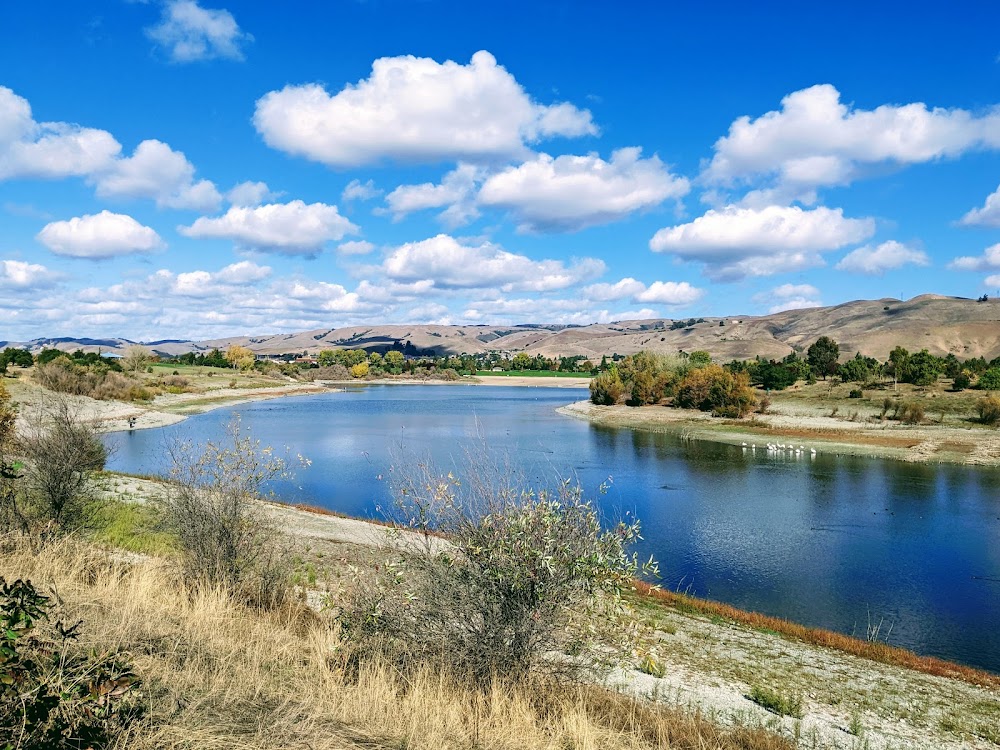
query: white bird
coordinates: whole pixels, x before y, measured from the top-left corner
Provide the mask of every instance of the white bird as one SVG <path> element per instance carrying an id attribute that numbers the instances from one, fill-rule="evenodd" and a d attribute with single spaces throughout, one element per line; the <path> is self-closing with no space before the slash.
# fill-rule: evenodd
<path id="1" fill-rule="evenodd" d="M 747 447 L 748 444 L 745 441 L 741 443 L 742 447 Z"/>
<path id="2" fill-rule="evenodd" d="M 811 448 L 811 453 L 812 455 L 816 455 L 817 452 L 815 448 Z"/>

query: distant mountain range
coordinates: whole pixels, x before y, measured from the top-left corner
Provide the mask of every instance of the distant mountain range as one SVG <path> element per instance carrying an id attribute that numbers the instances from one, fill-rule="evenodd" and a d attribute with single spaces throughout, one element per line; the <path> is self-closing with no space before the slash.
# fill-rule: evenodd
<path id="1" fill-rule="evenodd" d="M 141 343 L 160 355 L 173 355 L 241 344 L 260 354 L 313 353 L 332 348 L 360 348 L 382 352 L 395 348 L 414 354 L 471 354 L 495 350 L 555 356 L 582 355 L 591 359 L 646 350 L 665 352 L 705 350 L 718 360 L 755 357 L 778 358 L 804 349 L 823 334 L 839 342 L 843 357 L 858 352 L 884 360 L 897 344 L 915 352 L 925 348 L 938 356 L 953 353 L 961 359 L 980 356 L 990 359 L 1000 356 L 1000 300 L 980 301 L 927 294 L 905 301 L 889 299 L 854 301 L 834 306 L 792 310 L 764 316 L 729 316 L 698 319 L 666 319 L 636 320 L 584 326 L 546 325 L 370 325 L 282 334 L 241 336 L 201 341 L 173 339 L 139 342 L 121 338 L 42 338 L 24 342 L 0 341 L 0 346 L 26 347 L 34 351 L 49 347 L 72 350 L 121 352 L 133 343 Z"/>

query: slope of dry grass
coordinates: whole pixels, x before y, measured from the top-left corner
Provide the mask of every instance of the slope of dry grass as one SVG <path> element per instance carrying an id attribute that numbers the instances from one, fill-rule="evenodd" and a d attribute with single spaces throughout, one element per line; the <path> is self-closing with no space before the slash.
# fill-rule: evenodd
<path id="1" fill-rule="evenodd" d="M 469 693 L 434 672 L 401 675 L 383 664 L 367 662 L 355 675 L 343 668 L 345 655 L 335 627 L 326 619 L 299 604 L 274 613 L 254 612 L 236 605 L 221 591 L 186 592 L 168 561 L 106 551 L 74 538 L 52 544 L 37 555 L 23 540 L 8 537 L 0 546 L 0 577 L 32 579 L 39 588 L 55 592 L 68 617 L 84 619 L 83 645 L 97 649 L 122 649 L 129 655 L 142 679 L 149 712 L 144 722 L 118 743 L 121 748 L 428 748 L 595 748 L 683 748 L 713 750 L 785 750 L 791 743 L 759 727 L 719 728 L 697 714 L 658 707 L 594 687 L 532 685 L 517 689 L 497 688 L 484 695 Z"/>

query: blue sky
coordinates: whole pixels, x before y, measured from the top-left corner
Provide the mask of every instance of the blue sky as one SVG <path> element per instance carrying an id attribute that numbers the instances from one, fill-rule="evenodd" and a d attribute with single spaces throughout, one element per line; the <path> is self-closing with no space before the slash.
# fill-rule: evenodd
<path id="1" fill-rule="evenodd" d="M 1000 291 L 1000 11 L 987 3 L 955 3 L 932 14 L 901 4 L 840 3 L 836 13 L 796 5 L 704 4 L 562 2 L 504 3 L 296 0 L 278 4 L 228 0 L 40 2 L 0 6 L 0 339 L 121 335 L 135 339 L 196 338 L 384 323 L 586 323 L 635 318 L 751 314 L 865 298 L 933 293 L 972 296 Z"/>

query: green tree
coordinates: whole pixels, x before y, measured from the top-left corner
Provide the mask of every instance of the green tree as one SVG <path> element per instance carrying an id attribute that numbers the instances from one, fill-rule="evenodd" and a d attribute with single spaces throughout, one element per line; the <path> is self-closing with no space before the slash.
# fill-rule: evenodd
<path id="1" fill-rule="evenodd" d="M 826 336 L 822 336 L 807 349 L 807 360 L 811 368 L 825 379 L 829 375 L 834 375 L 837 371 L 839 355 L 839 345 L 832 339 Z"/>
<path id="2" fill-rule="evenodd" d="M 908 382 L 911 354 L 904 348 L 898 345 L 890 353 L 885 369 L 888 374 L 893 377 L 895 382 Z"/>
<path id="3" fill-rule="evenodd" d="M 391 350 L 385 354 L 383 358 L 385 367 L 391 374 L 401 374 L 405 359 L 402 353 L 396 350 Z"/>
<path id="4" fill-rule="evenodd" d="M 612 367 L 593 378 L 589 386 L 592 402 L 597 405 L 616 405 L 622 398 L 625 392 L 625 387 L 616 367 Z"/>
<path id="5" fill-rule="evenodd" d="M 511 361 L 511 369 L 520 371 L 529 369 L 532 364 L 532 358 L 526 352 L 520 352 L 515 355 Z"/>
<path id="6" fill-rule="evenodd" d="M 711 355 L 707 351 L 697 350 L 690 353 L 688 360 L 689 365 L 694 368 L 704 367 L 712 363 Z"/>
<path id="7" fill-rule="evenodd" d="M 1000 390 L 1000 367 L 994 367 L 989 369 L 980 376 L 975 387 L 982 390 Z"/>

